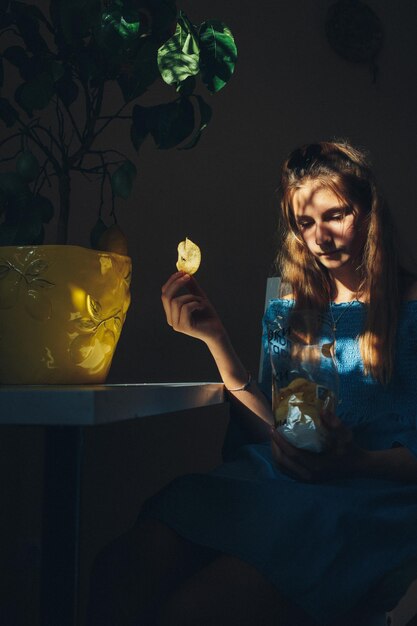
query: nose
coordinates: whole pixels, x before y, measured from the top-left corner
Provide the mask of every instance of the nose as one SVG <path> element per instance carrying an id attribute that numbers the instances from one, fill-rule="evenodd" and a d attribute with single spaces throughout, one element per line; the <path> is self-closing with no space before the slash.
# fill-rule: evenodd
<path id="1" fill-rule="evenodd" d="M 329 231 L 326 226 L 320 223 L 316 223 L 315 234 L 315 241 L 318 246 L 322 246 L 327 244 L 332 241 L 331 240 L 331 236 Z"/>

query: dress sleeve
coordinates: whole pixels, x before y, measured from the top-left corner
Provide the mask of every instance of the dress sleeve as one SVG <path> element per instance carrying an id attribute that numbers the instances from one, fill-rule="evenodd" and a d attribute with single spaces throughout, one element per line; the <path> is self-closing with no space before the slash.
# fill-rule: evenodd
<path id="1" fill-rule="evenodd" d="M 370 412 L 364 414 L 352 428 L 353 435 L 357 444 L 362 447 L 369 450 L 387 450 L 394 447 L 401 446 L 408 448 L 413 455 L 417 458 L 417 417 L 406 413 L 401 413 L 387 412 L 374 415 Z"/>
<path id="2" fill-rule="evenodd" d="M 399 445 L 408 448 L 413 455 L 417 458 L 417 420 L 416 418 L 414 429 L 407 430 L 396 435 L 393 439 L 391 447 L 394 447 Z"/>
<path id="3" fill-rule="evenodd" d="M 364 374 L 358 342 L 353 340 L 352 333 L 357 327 L 348 328 L 348 316 L 343 317 L 341 327 L 345 323 L 346 339 L 344 343 L 339 342 L 340 351 L 337 355 L 341 382 L 342 400 L 340 417 L 352 431 L 358 445 L 370 450 L 387 450 L 396 446 L 403 446 L 409 449 L 412 454 L 417 458 L 417 362 L 417 301 L 402 303 L 397 333 L 393 376 L 389 383 L 384 385 Z M 352 318 L 355 311 L 351 311 Z"/>
<path id="4" fill-rule="evenodd" d="M 399 445 L 407 447 L 414 456 L 417 457 L 417 395 L 416 391 L 417 367 L 417 301 L 409 301 L 404 306 L 404 312 L 405 322 L 400 331 L 399 343 L 398 364 L 403 376 L 407 381 L 407 388 L 403 391 L 402 389 L 398 402 L 403 401 L 404 405 L 402 412 L 402 419 L 406 422 L 402 424 L 402 430 L 392 440 L 391 447 Z"/>

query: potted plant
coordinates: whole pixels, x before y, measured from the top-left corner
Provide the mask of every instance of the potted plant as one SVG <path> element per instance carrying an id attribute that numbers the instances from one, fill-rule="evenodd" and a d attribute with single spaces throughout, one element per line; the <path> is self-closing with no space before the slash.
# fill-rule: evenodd
<path id="1" fill-rule="evenodd" d="M 220 90 L 232 75 L 236 60 L 236 47 L 229 28 L 217 20 L 209 20 L 196 27 L 172 0 L 49 0 L 49 14 L 33 4 L 15 0 L 0 0 L 0 118 L 9 133 L 0 143 L 0 315 L 0 383 L 55 383 L 104 382 L 128 307 L 131 262 L 127 254 L 126 240 L 117 223 L 118 202 L 130 196 L 137 169 L 118 146 L 98 147 L 97 139 L 114 120 L 123 120 L 137 153 L 145 139 L 151 135 L 158 149 L 192 149 L 211 119 L 211 109 L 198 90 L 198 78 L 212 94 Z M 70 193 L 76 176 L 86 176 L 97 188 L 97 219 L 90 232 L 91 249 L 68 245 L 68 219 L 76 219 Z M 162 80 L 174 90 L 173 100 L 152 106 L 141 106 L 141 95 Z M 108 106 L 108 84 L 117 83 L 124 101 L 111 115 L 103 114 L 103 105 Z M 55 244 L 44 245 L 44 227 L 57 211 Z M 13 68 L 18 81 L 13 95 L 11 86 Z M 53 197 L 60 199 L 54 207 Z"/>

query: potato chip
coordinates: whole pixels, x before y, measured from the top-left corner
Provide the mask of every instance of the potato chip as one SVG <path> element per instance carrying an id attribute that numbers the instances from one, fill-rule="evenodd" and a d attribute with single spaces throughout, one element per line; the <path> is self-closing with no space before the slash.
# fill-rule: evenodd
<path id="1" fill-rule="evenodd" d="M 178 260 L 176 264 L 178 271 L 183 271 L 191 275 L 195 273 L 198 269 L 201 261 L 201 252 L 198 246 L 189 239 L 187 237 L 185 241 L 181 241 L 178 246 Z"/>
<path id="2" fill-rule="evenodd" d="M 325 403 L 325 399 L 331 392 L 320 385 L 300 377 L 295 379 L 286 387 L 280 388 L 274 397 L 274 411 L 276 424 L 282 424 L 288 416 L 291 407 L 297 406 L 303 419 L 305 415 L 316 424 L 320 424 L 320 415 Z"/>

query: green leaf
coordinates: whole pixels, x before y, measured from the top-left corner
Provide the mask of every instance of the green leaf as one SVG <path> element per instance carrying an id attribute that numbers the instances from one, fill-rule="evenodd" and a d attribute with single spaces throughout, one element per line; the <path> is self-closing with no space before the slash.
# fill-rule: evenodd
<path id="1" fill-rule="evenodd" d="M 22 6 L 19 10 L 20 13 L 30 18 L 38 20 L 46 24 L 48 23 L 46 18 L 42 11 L 38 7 L 34 6 L 36 5 L 19 3 Z"/>
<path id="2" fill-rule="evenodd" d="M 24 48 L 20 46 L 10 46 L 4 50 L 3 56 L 13 65 L 20 69 L 25 65 L 28 59 L 28 56 Z"/>
<path id="3" fill-rule="evenodd" d="M 50 7 L 51 18 L 56 26 L 60 31 L 65 41 L 70 44 L 79 45 L 80 40 L 84 39 L 99 22 L 101 15 L 101 0 L 51 0 Z"/>
<path id="4" fill-rule="evenodd" d="M 133 182 L 137 172 L 136 168 L 131 161 L 125 161 L 113 174 L 111 177 L 111 185 L 114 196 L 126 199 L 130 196 L 133 186 Z"/>
<path id="5" fill-rule="evenodd" d="M 192 132 L 194 128 L 194 109 L 189 99 L 182 98 L 176 101 L 154 107 L 151 133 L 158 148 L 161 149 L 169 149 L 176 146 L 186 139 Z"/>
<path id="6" fill-rule="evenodd" d="M 207 126 L 211 119 L 212 115 L 212 109 L 203 99 L 199 94 L 196 97 L 199 106 L 200 120 L 200 124 L 197 132 L 190 142 L 185 145 L 179 149 L 191 149 L 195 147 L 199 141 L 201 137 L 203 131 Z"/>
<path id="7" fill-rule="evenodd" d="M 8 100 L 4 98 L 0 98 L 0 117 L 6 125 L 9 128 L 14 125 L 18 117 L 18 113 L 14 108 L 8 101 Z"/>
<path id="8" fill-rule="evenodd" d="M 49 72 L 42 72 L 42 73 L 30 80 L 24 83 L 18 87 L 15 93 L 15 100 L 29 116 L 32 116 L 34 110 L 41 110 L 47 107 L 54 92 L 54 86 L 52 78 Z"/>
<path id="9" fill-rule="evenodd" d="M 106 13 L 101 14 L 101 18 L 94 31 L 94 36 L 95 42 L 104 56 L 113 56 L 121 51 L 125 43 L 115 27 L 118 23 L 120 18 L 120 12 L 115 16 L 111 13 Z"/>
<path id="10" fill-rule="evenodd" d="M 32 11 L 28 10 L 28 5 L 21 2 L 11 2 L 11 11 L 13 15 L 15 23 L 25 44 L 27 50 L 35 54 L 44 54 L 49 52 L 48 46 L 39 32 L 39 24 L 37 19 L 34 15 Z"/>
<path id="11" fill-rule="evenodd" d="M 197 75 L 200 70 L 200 50 L 194 33 L 188 30 L 185 22 L 180 19 L 177 24 L 175 34 L 159 48 L 157 57 L 159 70 L 163 80 L 168 84 L 173 85 L 177 85 L 187 79 L 188 77 Z"/>
<path id="12" fill-rule="evenodd" d="M 23 2 L 19 0 L 11 0 L 10 5 L 10 11 L 15 14 L 18 15 L 23 15 L 28 14 L 28 10 L 29 6 L 26 2 Z"/>
<path id="13" fill-rule="evenodd" d="M 63 64 L 57 61 L 52 60 L 54 61 L 51 61 L 48 68 L 53 82 L 57 82 L 59 80 L 64 76 L 65 72 L 65 70 Z"/>
<path id="14" fill-rule="evenodd" d="M 149 84 L 146 77 L 149 73 L 148 66 L 156 65 L 156 44 L 152 52 L 155 57 L 155 63 L 150 59 L 144 57 L 138 69 L 137 56 L 143 54 L 143 49 L 149 40 L 150 22 L 149 11 L 143 12 L 141 3 L 129 2 L 114 0 L 101 15 L 100 20 L 95 29 L 92 45 L 96 50 L 101 61 L 105 76 L 112 80 L 118 80 L 126 102 L 144 92 Z M 153 75 L 152 82 L 154 82 L 156 74 Z"/>
<path id="15" fill-rule="evenodd" d="M 48 71 L 49 64 L 44 57 L 39 55 L 34 55 L 36 56 L 28 57 L 26 63 L 22 64 L 20 68 L 19 67 L 20 74 L 25 81 L 29 81 L 43 72 Z"/>
<path id="16" fill-rule="evenodd" d="M 133 180 L 137 174 L 137 170 L 136 166 L 130 161 L 128 160 L 121 166 L 132 179 Z"/>
<path id="17" fill-rule="evenodd" d="M 13 172 L 0 172 L 0 188 L 9 196 L 18 196 L 29 190 L 28 185 L 21 179 L 17 173 Z"/>
<path id="18" fill-rule="evenodd" d="M 144 25 L 147 21 L 146 16 L 138 11 L 130 11 L 125 7 L 118 8 L 114 8 L 101 14 L 101 23 L 103 31 L 113 30 L 122 40 L 129 44 L 140 36 L 144 29 Z"/>
<path id="19" fill-rule="evenodd" d="M 194 76 L 190 76 L 178 85 L 176 90 L 181 97 L 188 97 L 192 95 L 195 89 L 196 85 L 196 79 Z"/>
<path id="20" fill-rule="evenodd" d="M 118 82 L 124 97 L 125 103 L 137 98 L 143 94 L 155 81 L 160 76 L 157 63 L 157 44 L 153 39 L 143 40 L 143 43 L 130 63 L 125 70 L 123 65 L 118 77 Z"/>
<path id="21" fill-rule="evenodd" d="M 16 161 L 16 171 L 23 180 L 27 182 L 31 182 L 36 179 L 39 173 L 39 164 L 37 159 L 33 153 L 29 150 L 25 150 L 21 152 Z"/>
<path id="22" fill-rule="evenodd" d="M 205 22 L 200 26 L 199 33 L 201 48 L 201 71 L 202 79 L 207 88 L 213 93 L 218 91 L 223 88 L 233 74 L 237 58 L 237 50 L 233 36 L 229 28 L 221 22 L 216 20 L 210 20 Z"/>

